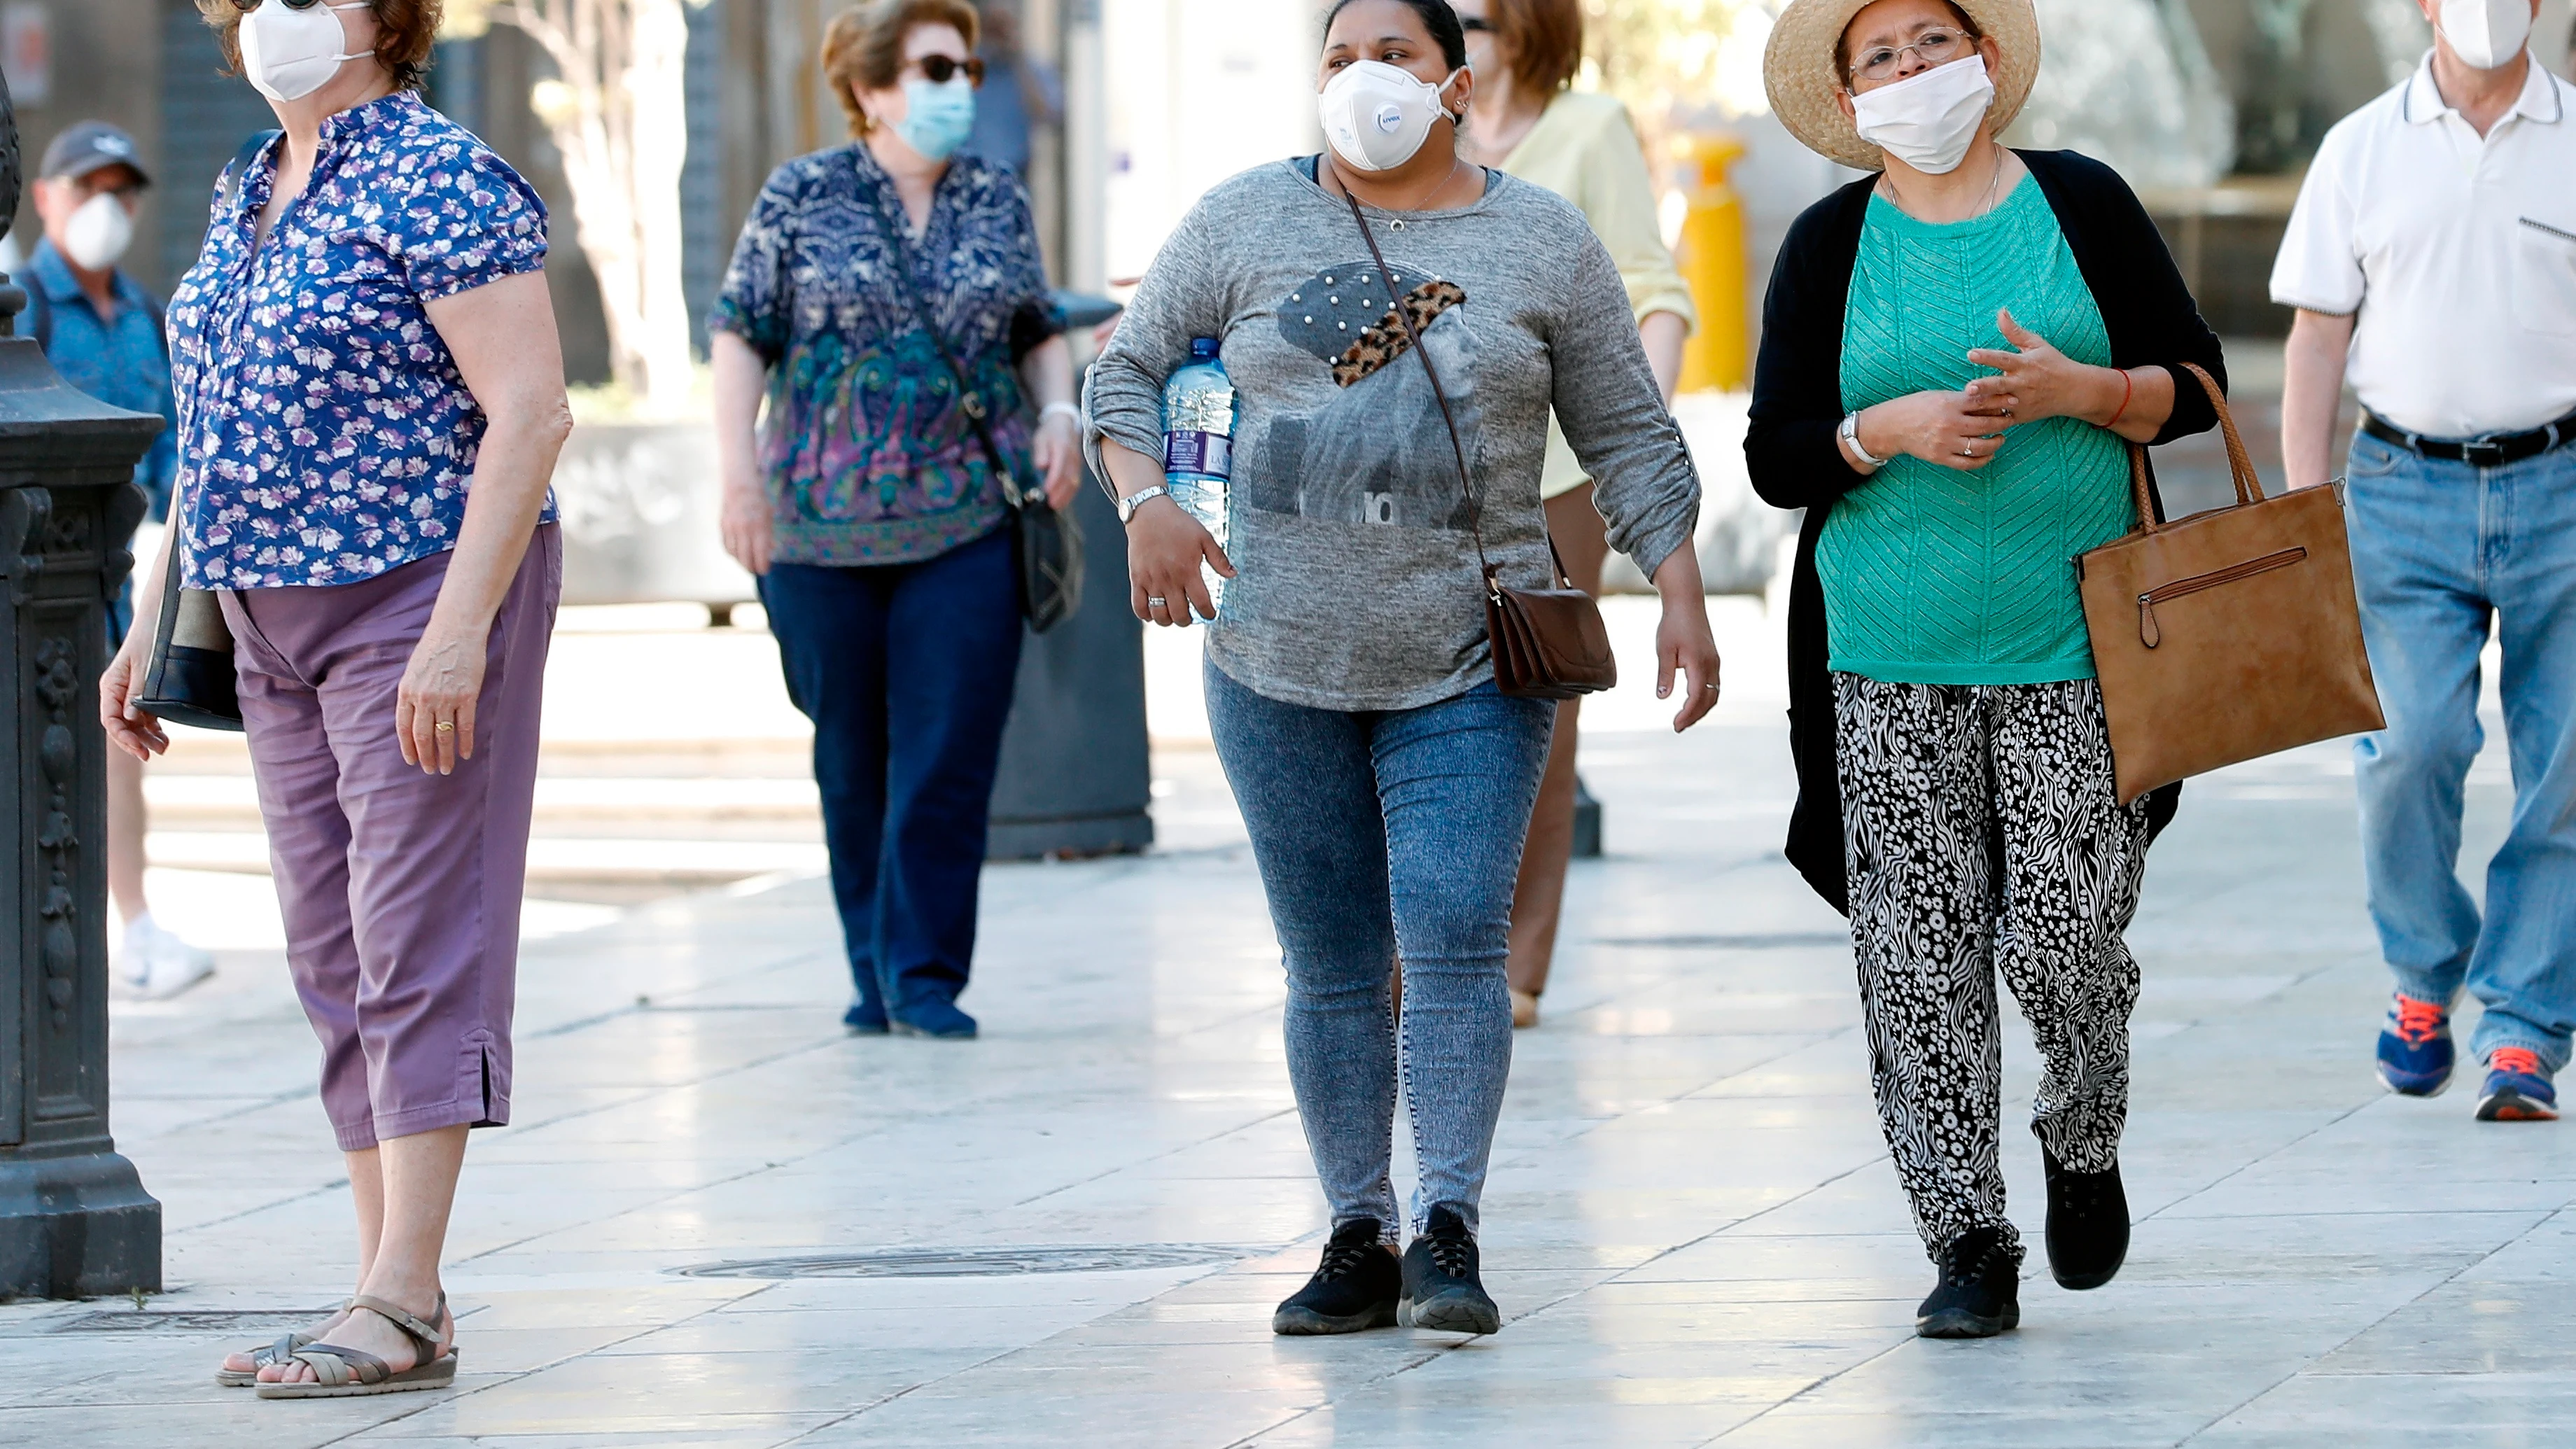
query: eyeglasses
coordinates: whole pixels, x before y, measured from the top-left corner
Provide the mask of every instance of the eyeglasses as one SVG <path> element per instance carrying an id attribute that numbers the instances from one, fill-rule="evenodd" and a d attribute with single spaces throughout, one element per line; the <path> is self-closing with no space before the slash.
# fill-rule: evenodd
<path id="1" fill-rule="evenodd" d="M 1935 28 L 1922 31 L 1910 44 L 1895 47 L 1877 46 L 1864 51 L 1850 69 L 1851 75 L 1874 82 L 1883 82 L 1893 77 L 1901 67 L 1904 58 L 1910 51 L 1927 65 L 1937 67 L 1958 59 L 1975 44 L 1975 38 L 1958 31 Z"/>
<path id="2" fill-rule="evenodd" d="M 973 57 L 960 61 L 948 56 L 933 54 L 912 62 L 913 67 L 918 68 L 924 77 L 934 85 L 945 85 L 960 73 L 964 74 L 972 86 L 980 87 L 985 80 L 986 68 L 983 59 Z"/>

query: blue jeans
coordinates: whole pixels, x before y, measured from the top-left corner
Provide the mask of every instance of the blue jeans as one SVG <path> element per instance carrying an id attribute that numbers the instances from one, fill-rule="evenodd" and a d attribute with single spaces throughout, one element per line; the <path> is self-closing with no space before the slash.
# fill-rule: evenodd
<path id="1" fill-rule="evenodd" d="M 2554 1071 L 2567 1063 L 2576 1019 L 2576 857 L 2576 446 L 2497 468 L 2427 460 L 2363 434 L 2352 445 L 2348 519 L 2366 645 L 2389 727 L 2356 742 L 2356 770 L 2370 908 L 2400 992 L 2423 1001 L 2448 1004 L 2465 982 L 2486 1008 L 2470 1049 L 2475 1060 L 2500 1047 L 2529 1047 Z M 2484 740 L 2477 714 L 2481 655 L 2493 618 L 2501 636 L 2500 688 L 2516 797 L 2509 835 L 2488 866 L 2484 921 L 2457 874 L 2465 777 Z"/>
<path id="2" fill-rule="evenodd" d="M 1336 1225 L 1372 1217 L 1392 1243 L 1400 1225 L 1390 1174 L 1400 1058 L 1420 1180 L 1411 1218 L 1417 1233 L 1432 1206 L 1455 1203 L 1472 1230 L 1508 1074 L 1513 1036 L 1506 980 L 1511 906 L 1520 857 L 1555 721 L 1553 701 L 1503 697 L 1490 682 L 1458 697 L 1406 711 L 1346 712 L 1289 705 L 1257 694 L 1209 664 L 1205 687 L 1213 738 L 1249 831 L 1288 975 L 1285 1053 L 1309 1146 Z M 1402 956 L 1402 1012 L 1397 1012 L 1394 967 Z"/>
<path id="3" fill-rule="evenodd" d="M 923 562 L 848 568 L 777 563 L 760 582 L 760 595 L 779 646 L 790 695 L 815 726 L 814 771 L 824 815 L 832 881 L 858 998 L 851 1022 L 875 1024 L 931 1000 L 953 1000 L 968 983 L 991 794 L 1023 636 L 1011 537 L 1006 529 Z"/>

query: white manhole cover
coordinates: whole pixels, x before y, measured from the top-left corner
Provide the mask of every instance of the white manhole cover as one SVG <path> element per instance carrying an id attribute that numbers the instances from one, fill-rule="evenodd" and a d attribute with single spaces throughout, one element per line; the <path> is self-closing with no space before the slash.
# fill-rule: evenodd
<path id="1" fill-rule="evenodd" d="M 149 1311 L 118 1310 L 89 1313 L 62 1323 L 54 1332 L 193 1335 L 264 1335 L 304 1329 L 331 1316 L 337 1309 L 325 1307 L 303 1310 L 201 1311 Z"/>
<path id="2" fill-rule="evenodd" d="M 771 1279 L 832 1278 L 949 1278 L 1151 1270 L 1229 1263 L 1249 1255 L 1248 1250 L 1204 1245 L 1145 1245 L 887 1249 L 848 1253 L 717 1262 L 674 1270 L 682 1276 Z"/>

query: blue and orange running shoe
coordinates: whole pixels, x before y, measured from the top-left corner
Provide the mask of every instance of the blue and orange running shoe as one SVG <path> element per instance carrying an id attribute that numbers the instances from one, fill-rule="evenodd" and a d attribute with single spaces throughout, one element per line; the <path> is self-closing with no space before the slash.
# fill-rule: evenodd
<path id="1" fill-rule="evenodd" d="M 2377 1073 L 2387 1089 L 2394 1093 L 2428 1098 L 2439 1095 L 2447 1086 L 2455 1064 L 2455 1048 L 2449 1027 L 2448 1010 L 2443 1006 L 2418 1000 L 2396 993 L 2377 1046 Z"/>
<path id="2" fill-rule="evenodd" d="M 2557 1119 L 2554 1085 L 2535 1051 L 2520 1047 L 2500 1047 L 2489 1053 L 2487 1074 L 2476 1115 L 2480 1121 L 2552 1121 Z"/>

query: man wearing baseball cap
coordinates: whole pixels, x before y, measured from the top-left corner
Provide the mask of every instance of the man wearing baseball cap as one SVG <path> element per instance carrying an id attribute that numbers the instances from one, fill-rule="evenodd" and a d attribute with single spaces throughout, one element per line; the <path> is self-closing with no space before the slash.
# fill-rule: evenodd
<path id="1" fill-rule="evenodd" d="M 20 279 L 30 299 L 19 330 L 37 341 L 58 373 L 71 385 L 115 407 L 162 415 L 166 425 L 133 477 L 149 498 L 148 519 L 166 518 L 176 466 L 174 405 L 161 304 L 117 266 L 132 243 L 141 193 L 150 183 L 131 137 L 103 121 L 82 121 L 61 132 L 45 151 L 31 197 L 45 232 Z M 140 764 L 120 750 L 108 752 L 110 885 L 126 924 L 117 961 L 124 989 L 153 999 L 176 995 L 213 973 L 212 957 L 154 922 L 144 891 L 146 817 Z M 131 622 L 131 582 L 110 611 L 111 649 L 119 645 Z"/>

